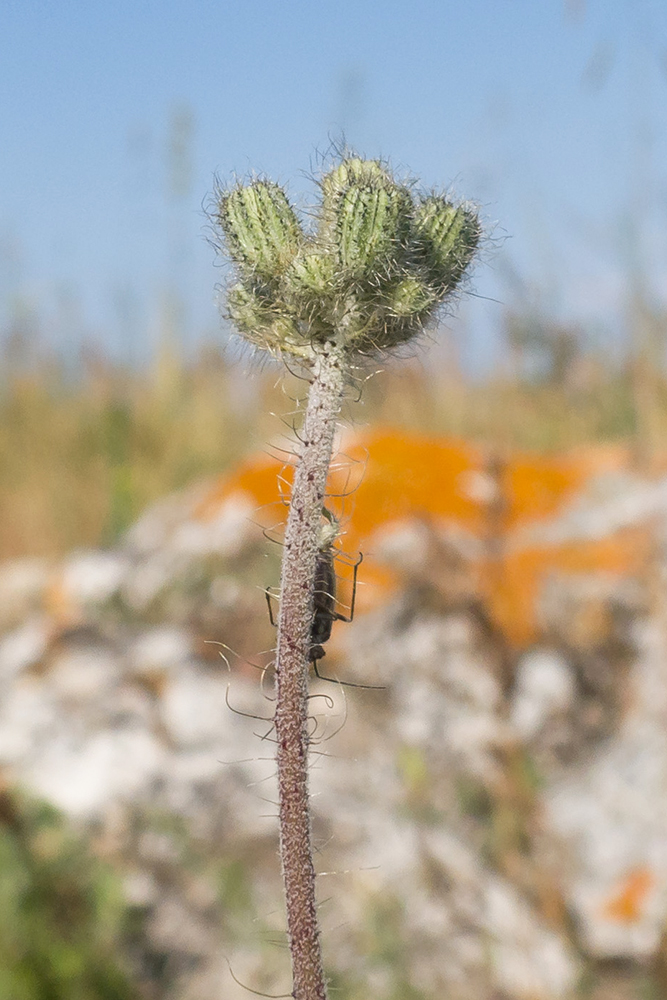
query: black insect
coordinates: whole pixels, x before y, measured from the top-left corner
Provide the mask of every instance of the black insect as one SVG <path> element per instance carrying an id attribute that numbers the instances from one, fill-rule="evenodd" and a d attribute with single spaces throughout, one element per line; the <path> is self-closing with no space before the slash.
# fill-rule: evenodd
<path id="1" fill-rule="evenodd" d="M 332 545 L 338 533 L 338 525 L 332 514 L 325 508 L 323 513 L 329 524 L 324 526 L 316 560 L 313 617 L 310 635 L 310 659 L 316 676 L 320 679 L 358 688 L 381 690 L 381 686 L 357 684 L 338 681 L 334 678 L 324 676 L 319 672 L 317 664 L 325 655 L 324 644 L 330 639 L 333 623 L 337 621 L 351 623 L 354 618 L 358 569 L 363 559 L 361 551 L 353 569 L 352 591 L 349 616 L 345 616 L 336 610 L 336 580 L 335 565 L 336 549 Z M 276 625 L 272 611 L 271 600 L 273 596 L 268 588 L 265 592 L 271 625 Z"/>

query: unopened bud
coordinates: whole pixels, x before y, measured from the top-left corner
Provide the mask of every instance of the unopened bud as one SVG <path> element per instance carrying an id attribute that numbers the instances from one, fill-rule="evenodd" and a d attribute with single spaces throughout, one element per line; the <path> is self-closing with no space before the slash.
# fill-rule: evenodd
<path id="1" fill-rule="evenodd" d="M 282 188 L 276 184 L 264 181 L 257 181 L 249 185 L 236 188 L 219 198 L 218 219 L 225 237 L 229 254 L 244 274 L 270 281 L 278 277 L 293 258 L 304 238 L 299 222 Z"/>
<path id="2" fill-rule="evenodd" d="M 475 254 L 481 235 L 481 229 L 477 215 L 472 209 L 464 205 L 455 206 L 443 197 L 433 195 L 424 200 L 415 213 L 414 228 L 420 254 L 427 268 L 430 281 L 440 298 L 455 287 Z"/>
<path id="3" fill-rule="evenodd" d="M 322 182 L 323 197 L 320 226 L 320 239 L 338 259 L 339 265 L 354 279 L 376 282 L 378 275 L 391 269 L 409 235 L 412 201 L 408 190 L 394 181 L 386 169 L 377 161 L 352 158 L 344 161 L 327 175 Z"/>
<path id="4" fill-rule="evenodd" d="M 436 301 L 436 297 L 433 291 L 426 282 L 414 276 L 410 276 L 402 280 L 390 290 L 387 296 L 387 307 L 391 315 L 401 318 L 408 318 L 414 316 L 419 316 L 430 309 Z"/>

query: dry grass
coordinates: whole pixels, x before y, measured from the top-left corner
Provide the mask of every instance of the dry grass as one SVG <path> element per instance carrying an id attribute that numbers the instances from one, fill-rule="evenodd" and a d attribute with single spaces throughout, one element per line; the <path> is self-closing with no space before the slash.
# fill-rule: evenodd
<path id="1" fill-rule="evenodd" d="M 158 497 L 193 480 L 220 471 L 239 458 L 247 448 L 258 444 L 253 436 L 260 428 L 268 379 L 240 380 L 216 352 L 207 352 L 190 366 L 165 353 L 148 371 L 131 372 L 100 361 L 89 362 L 73 377 L 52 363 L 34 366 L 29 372 L 6 373 L 0 396 L 0 559 L 31 553 L 55 554 L 75 546 L 111 544 L 145 506 Z"/>
<path id="2" fill-rule="evenodd" d="M 149 502 L 198 478 L 223 471 L 250 450 L 261 449 L 280 435 L 281 426 L 271 412 L 284 414 L 294 407 L 289 397 L 304 391 L 292 377 L 277 384 L 275 370 L 261 370 L 251 362 L 232 362 L 212 347 L 188 363 L 165 349 L 152 365 L 140 371 L 124 370 L 98 358 L 82 362 L 74 376 L 49 360 L 16 370 L 7 365 L 0 391 L 0 559 L 26 554 L 56 554 L 73 547 L 111 544 Z M 628 372 L 607 370 L 600 364 L 589 364 L 577 381 L 531 381 L 508 377 L 473 382 L 417 359 L 382 372 L 365 383 L 361 403 L 350 402 L 347 416 L 357 423 L 378 422 L 437 435 L 462 437 L 485 445 L 555 451 L 577 445 L 637 438 L 636 387 Z M 667 384 L 662 374 L 653 373 L 650 412 L 653 440 L 667 440 Z"/>

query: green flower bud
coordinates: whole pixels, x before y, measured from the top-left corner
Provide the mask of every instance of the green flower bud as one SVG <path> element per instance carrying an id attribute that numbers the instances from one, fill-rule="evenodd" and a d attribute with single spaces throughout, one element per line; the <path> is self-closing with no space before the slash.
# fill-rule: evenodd
<path id="1" fill-rule="evenodd" d="M 436 301 L 436 295 L 426 282 L 414 276 L 409 276 L 397 283 L 387 294 L 387 308 L 390 314 L 399 318 L 419 317 L 433 308 Z"/>
<path id="2" fill-rule="evenodd" d="M 411 202 L 408 192 L 396 185 L 375 187 L 353 184 L 340 198 L 337 221 L 338 248 L 341 265 L 357 277 L 373 280 L 380 276 L 383 269 L 396 258 L 408 235 L 411 209 Z"/>
<path id="3" fill-rule="evenodd" d="M 378 277 L 393 269 L 409 236 L 412 201 L 409 191 L 395 182 L 387 171 L 378 161 L 350 158 L 326 175 L 322 182 L 323 197 L 319 231 L 320 242 L 335 256 L 349 280 L 377 282 Z"/>
<path id="4" fill-rule="evenodd" d="M 352 184 L 368 185 L 379 184 L 392 184 L 393 180 L 391 176 L 378 160 L 363 160 L 356 157 L 352 157 L 343 161 L 322 179 L 321 184 L 323 195 L 323 209 L 325 213 L 331 209 L 335 209 L 335 200 L 338 195 L 343 192 Z"/>
<path id="5" fill-rule="evenodd" d="M 440 299 L 456 286 L 474 256 L 481 237 L 481 229 L 477 215 L 472 209 L 464 205 L 455 206 L 440 196 L 434 195 L 424 199 L 415 214 L 414 227 L 419 257 L 424 261 L 431 282 Z"/>
<path id="6" fill-rule="evenodd" d="M 274 313 L 268 301 L 256 291 L 241 284 L 237 284 L 230 289 L 227 296 L 227 306 L 229 317 L 241 332 L 249 334 L 269 327 L 273 321 Z"/>
<path id="7" fill-rule="evenodd" d="M 275 351 L 286 349 L 295 354 L 303 355 L 302 339 L 292 317 L 279 309 L 263 291 L 240 283 L 230 288 L 227 298 L 227 310 L 229 318 L 248 341 L 266 350 Z"/>
<path id="8" fill-rule="evenodd" d="M 258 277 L 268 281 L 276 280 L 294 257 L 304 239 L 300 224 L 282 188 L 270 182 L 258 181 L 250 185 L 234 189 L 220 198 L 217 217 L 225 237 L 229 255 L 243 273 L 251 277 Z"/>
<path id="9" fill-rule="evenodd" d="M 471 261 L 482 234 L 476 214 L 468 205 L 456 206 L 436 194 L 415 203 L 410 189 L 397 182 L 379 161 L 351 157 L 342 161 L 321 180 L 322 197 L 316 234 L 306 236 L 282 188 L 262 180 L 220 196 L 217 217 L 229 253 L 242 279 L 228 294 L 228 316 L 247 340 L 267 350 L 311 360 L 324 342 L 333 341 L 352 354 L 388 350 L 417 336 L 439 305 L 456 286 Z"/>
<path id="10" fill-rule="evenodd" d="M 285 288 L 298 296 L 313 297 L 328 296 L 333 292 L 335 284 L 335 261 L 331 256 L 317 250 L 310 249 L 294 258 L 289 270 L 285 276 Z"/>

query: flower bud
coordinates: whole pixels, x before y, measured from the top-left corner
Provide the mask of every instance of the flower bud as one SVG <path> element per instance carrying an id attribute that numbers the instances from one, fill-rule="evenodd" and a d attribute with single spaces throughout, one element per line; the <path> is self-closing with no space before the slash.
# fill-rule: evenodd
<path id="1" fill-rule="evenodd" d="M 321 184 L 323 196 L 323 210 L 325 214 L 330 210 L 335 209 L 335 203 L 336 197 L 354 183 L 363 185 L 367 184 L 371 185 L 381 183 L 389 184 L 393 183 L 391 176 L 378 160 L 363 160 L 357 157 L 352 157 L 344 160 L 323 177 Z"/>
<path id="2" fill-rule="evenodd" d="M 455 206 L 443 197 L 433 195 L 423 200 L 415 214 L 414 225 L 418 254 L 425 264 L 429 279 L 440 299 L 456 286 L 473 257 L 481 236 L 481 228 L 476 213 L 466 205 Z"/>
<path id="3" fill-rule="evenodd" d="M 271 351 L 284 350 L 294 354 L 303 355 L 303 339 L 299 334 L 292 317 L 275 306 L 269 298 L 258 289 L 239 283 L 230 289 L 227 296 L 227 310 L 229 318 L 247 341 L 263 349 Z"/>
<path id="4" fill-rule="evenodd" d="M 415 202 L 411 189 L 398 182 L 379 161 L 349 157 L 341 162 L 322 179 L 317 231 L 306 235 L 282 187 L 267 181 L 257 181 L 220 195 L 217 216 L 226 249 L 236 267 L 239 283 L 228 292 L 228 317 L 247 340 L 266 350 L 313 360 L 324 343 L 334 342 L 352 355 L 387 351 L 414 338 L 458 284 L 481 239 L 481 228 L 475 211 L 468 205 L 455 206 L 441 196 L 431 195 Z"/>
<path id="5" fill-rule="evenodd" d="M 335 261 L 331 255 L 314 249 L 309 249 L 295 257 L 285 277 L 285 285 L 287 290 L 295 295 L 308 298 L 317 297 L 324 297 L 330 295 L 334 289 L 335 275 Z"/>
<path id="6" fill-rule="evenodd" d="M 338 214 L 338 230 L 340 263 L 352 273 L 361 278 L 371 279 L 376 276 L 378 269 L 392 262 L 392 258 L 398 254 L 408 232 L 411 205 L 407 192 L 397 186 L 388 188 L 352 185 L 341 199 Z"/>
<path id="7" fill-rule="evenodd" d="M 393 181 L 387 171 L 376 161 L 367 161 L 353 158 L 343 162 L 326 176 L 322 181 L 323 199 L 320 230 L 320 237 L 337 257 L 341 266 L 352 279 L 375 282 L 385 271 L 394 269 L 409 235 L 412 200 L 407 189 Z"/>
<path id="8" fill-rule="evenodd" d="M 295 255 L 304 238 L 300 224 L 282 188 L 270 182 L 257 181 L 249 185 L 235 188 L 220 198 L 217 217 L 225 237 L 229 255 L 245 275 L 271 281 L 277 279 Z"/>
<path id="9" fill-rule="evenodd" d="M 387 294 L 387 308 L 390 314 L 399 318 L 419 317 L 434 306 L 436 299 L 435 294 L 426 282 L 414 276 L 409 276 L 398 282 Z"/>

